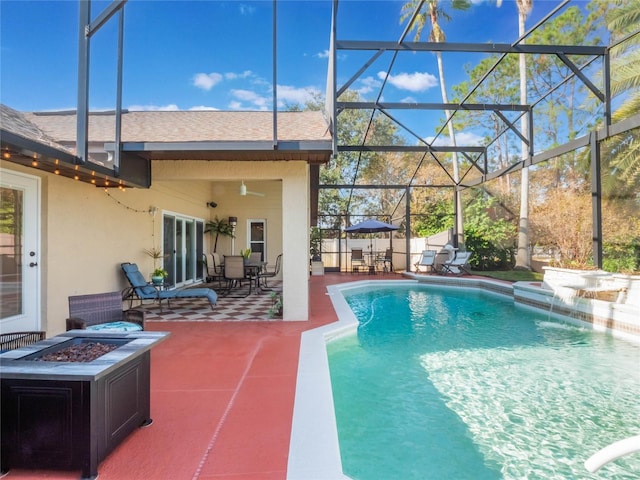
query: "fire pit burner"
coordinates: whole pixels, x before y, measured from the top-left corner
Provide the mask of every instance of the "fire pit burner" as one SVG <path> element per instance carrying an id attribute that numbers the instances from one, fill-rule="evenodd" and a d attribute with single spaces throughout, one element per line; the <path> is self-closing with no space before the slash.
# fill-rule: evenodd
<path id="1" fill-rule="evenodd" d="M 70 346 L 66 348 L 31 359 L 37 361 L 62 362 L 90 362 L 116 349 L 120 345 L 112 344 L 108 344 L 97 342 L 88 342 Z"/>

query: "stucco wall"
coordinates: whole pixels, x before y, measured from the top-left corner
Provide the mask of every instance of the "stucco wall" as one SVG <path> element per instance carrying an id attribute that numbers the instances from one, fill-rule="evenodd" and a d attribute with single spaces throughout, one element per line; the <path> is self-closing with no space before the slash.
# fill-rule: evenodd
<path id="1" fill-rule="evenodd" d="M 207 221 L 216 217 L 238 216 L 235 249 L 246 248 L 246 218 L 267 219 L 268 261 L 273 264 L 278 253 L 283 253 L 284 320 L 308 320 L 308 211 L 309 199 L 308 165 L 303 162 L 163 162 L 153 162 L 153 186 L 149 189 L 107 190 L 6 162 L 1 167 L 40 177 L 42 182 L 41 250 L 40 254 L 41 282 L 41 324 L 50 336 L 65 331 L 65 320 L 68 314 L 67 296 L 71 295 L 120 290 L 127 286 L 120 269 L 120 262 L 136 262 L 144 274 L 153 269 L 153 260 L 142 251 L 153 246 L 153 234 L 157 246 L 162 244 L 162 212 L 170 212 L 186 215 Z M 240 180 L 245 180 L 249 189 L 265 193 L 265 197 L 239 195 Z M 219 239 L 218 253 L 230 254 L 230 239 Z M 205 235 L 205 250 L 212 250 L 213 238 Z M 150 205 L 158 208 L 155 218 L 148 213 Z M 205 204 L 214 200 L 219 206 L 212 209 Z"/>

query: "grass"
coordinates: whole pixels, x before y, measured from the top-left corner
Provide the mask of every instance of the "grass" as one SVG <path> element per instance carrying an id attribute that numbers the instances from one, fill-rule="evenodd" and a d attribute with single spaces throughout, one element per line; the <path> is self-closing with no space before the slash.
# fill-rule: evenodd
<path id="1" fill-rule="evenodd" d="M 524 281 L 542 281 L 543 277 L 543 274 L 530 271 L 516 270 L 511 270 L 509 271 L 472 271 L 473 275 L 483 276 L 511 282 Z"/>

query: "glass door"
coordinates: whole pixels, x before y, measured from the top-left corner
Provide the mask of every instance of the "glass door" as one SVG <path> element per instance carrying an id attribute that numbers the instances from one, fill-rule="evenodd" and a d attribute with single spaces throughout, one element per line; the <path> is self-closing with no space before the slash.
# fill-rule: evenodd
<path id="1" fill-rule="evenodd" d="M 39 200 L 40 184 L 38 178 L 1 170 L 0 177 L 0 333 L 23 331 L 40 330 L 40 270 L 42 263 L 39 253 Z"/>
<path id="2" fill-rule="evenodd" d="M 181 286 L 193 283 L 197 280 L 202 278 L 202 270 L 198 261 L 202 257 L 203 247 L 204 222 L 191 218 L 168 215 L 164 215 L 164 251 L 167 256 L 165 267 L 169 274 L 167 278 L 168 283 L 175 286 Z"/>
<path id="3" fill-rule="evenodd" d="M 265 233 L 266 221 L 263 219 L 250 219 L 248 222 L 248 232 L 249 236 L 248 241 L 248 248 L 250 248 L 252 252 L 261 252 L 261 261 L 266 261 L 266 231 Z"/>
<path id="4" fill-rule="evenodd" d="M 176 285 L 176 279 L 176 220 L 175 216 L 165 214 L 163 217 L 163 252 L 165 256 L 163 268 L 169 273 L 164 282 L 169 285 Z"/>

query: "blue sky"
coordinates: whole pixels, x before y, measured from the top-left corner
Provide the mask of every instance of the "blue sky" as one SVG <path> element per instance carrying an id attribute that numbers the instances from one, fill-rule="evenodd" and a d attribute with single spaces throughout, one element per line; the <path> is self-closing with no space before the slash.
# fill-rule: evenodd
<path id="1" fill-rule="evenodd" d="M 272 1 L 158 1 L 130 0 L 125 7 L 125 32 L 123 108 L 139 110 L 188 110 L 192 109 L 253 110 L 272 110 Z M 39 1 L 0 0 L 1 42 L 0 102 L 22 111 L 75 109 L 77 94 L 77 69 L 78 3 L 71 0 Z M 279 104 L 303 104 L 315 92 L 325 92 L 332 2 L 281 0 L 277 8 L 278 36 L 277 80 Z M 504 0 L 498 9 L 494 0 L 475 0 L 472 8 L 465 12 L 449 11 L 453 19 L 442 24 L 450 42 L 513 42 L 517 37 L 517 8 L 514 0 Z M 338 37 L 344 40 L 398 40 L 404 28 L 399 21 L 402 1 L 340 0 L 338 17 Z M 425 61 L 423 57 L 407 55 L 395 65 L 386 95 L 388 100 L 441 101 L 435 56 Z M 116 23 L 113 19 L 92 39 L 90 107 L 97 110 L 113 109 L 115 105 Z M 375 90 L 388 66 L 388 60 L 382 57 L 354 85 L 365 97 Z M 346 52 L 338 58 L 338 82 L 344 82 L 371 55 Z M 451 85 L 464 80 L 463 63 L 480 59 L 456 54 L 445 58 L 446 83 Z M 526 25 L 531 26 L 560 2 L 550 0 L 537 0 Z M 94 15 L 111 2 L 94 1 Z"/>

